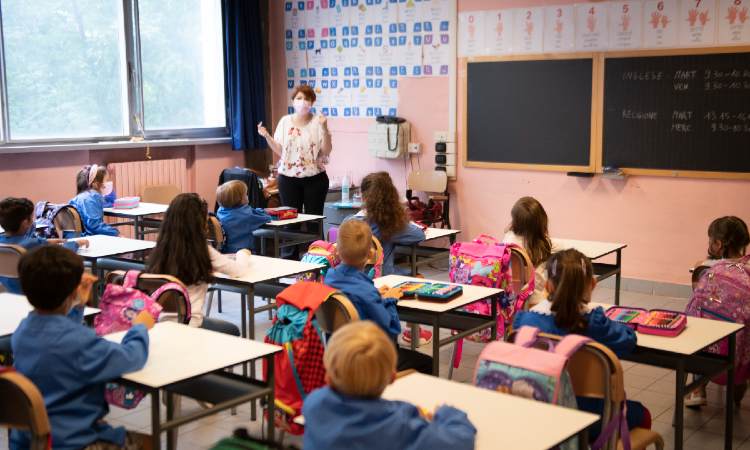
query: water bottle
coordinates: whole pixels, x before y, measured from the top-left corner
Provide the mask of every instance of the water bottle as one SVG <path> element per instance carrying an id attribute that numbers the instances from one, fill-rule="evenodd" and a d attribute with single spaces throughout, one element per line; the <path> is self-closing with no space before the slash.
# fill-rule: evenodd
<path id="1" fill-rule="evenodd" d="M 351 178 L 348 172 L 347 172 L 343 179 L 342 184 L 341 190 L 342 194 L 342 200 L 341 198 L 342 203 L 346 204 L 350 203 L 350 190 Z"/>

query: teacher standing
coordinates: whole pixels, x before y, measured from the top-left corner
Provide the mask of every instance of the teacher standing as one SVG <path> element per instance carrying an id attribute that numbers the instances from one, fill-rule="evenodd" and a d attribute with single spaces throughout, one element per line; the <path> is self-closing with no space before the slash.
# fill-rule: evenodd
<path id="1" fill-rule="evenodd" d="M 258 133 L 265 138 L 272 151 L 280 157 L 278 168 L 278 187 L 282 205 L 296 208 L 301 213 L 322 215 L 329 186 L 329 179 L 325 170 L 332 147 L 326 117 L 322 115 L 315 116 L 310 112 L 317 96 L 311 87 L 301 84 L 293 90 L 291 98 L 295 112 L 281 118 L 275 129 L 275 133 L 272 137 L 261 122 L 258 126 Z"/>

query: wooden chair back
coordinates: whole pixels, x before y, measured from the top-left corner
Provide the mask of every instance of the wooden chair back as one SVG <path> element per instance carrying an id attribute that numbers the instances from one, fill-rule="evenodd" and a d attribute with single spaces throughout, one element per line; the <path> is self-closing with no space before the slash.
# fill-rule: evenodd
<path id="1" fill-rule="evenodd" d="M 0 244 L 0 276 L 8 278 L 19 278 L 18 269 L 18 264 L 22 256 L 26 253 L 26 249 L 18 245 L 6 244 Z"/>
<path id="2" fill-rule="evenodd" d="M 329 298 L 320 305 L 315 313 L 318 324 L 324 332 L 329 335 L 334 333 L 339 328 L 353 321 L 359 320 L 359 315 L 356 309 L 349 299 L 343 293 L 336 293 Z"/>
<path id="3" fill-rule="evenodd" d="M 410 173 L 407 178 L 407 189 L 429 193 L 444 193 L 447 189 L 447 174 L 443 171 L 415 171 Z"/>
<path id="4" fill-rule="evenodd" d="M 209 214 L 208 221 L 208 239 L 210 243 L 216 250 L 221 251 L 225 238 L 224 232 L 221 224 L 218 218 L 214 214 Z"/>
<path id="5" fill-rule="evenodd" d="M 75 207 L 68 205 L 58 211 L 53 220 L 53 224 L 57 232 L 57 235 L 62 238 L 68 236 L 72 233 L 76 236 L 80 236 L 83 232 L 83 223 L 80 214 Z"/>
<path id="6" fill-rule="evenodd" d="M 27 431 L 31 434 L 30 450 L 46 450 L 51 448 L 51 429 L 43 397 L 37 387 L 27 378 L 21 374 L 12 370 L 0 372 L 0 397 L 2 401 L 0 405 L 0 426 Z"/>
<path id="7" fill-rule="evenodd" d="M 175 197 L 181 193 L 179 186 L 168 184 L 170 185 L 156 185 L 144 186 L 141 195 L 141 201 L 148 203 L 169 204 Z"/>
<path id="8" fill-rule="evenodd" d="M 535 268 L 528 255 L 524 249 L 520 247 L 511 247 L 511 283 L 513 290 L 513 292 L 517 294 L 529 288 L 530 279 L 534 276 Z"/>

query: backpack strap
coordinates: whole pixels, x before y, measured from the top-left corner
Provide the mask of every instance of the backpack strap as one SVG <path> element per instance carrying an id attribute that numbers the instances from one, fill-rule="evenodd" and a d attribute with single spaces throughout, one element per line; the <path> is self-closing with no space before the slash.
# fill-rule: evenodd
<path id="1" fill-rule="evenodd" d="M 587 343 L 593 341 L 589 338 L 581 335 L 572 334 L 566 336 L 559 342 L 555 346 L 554 353 L 564 356 L 566 358 L 570 358 L 579 348 Z"/>
<path id="2" fill-rule="evenodd" d="M 522 326 L 518 331 L 514 342 L 515 344 L 524 347 L 530 347 L 536 342 L 539 331 L 539 329 L 535 327 L 529 326 Z"/>
<path id="3" fill-rule="evenodd" d="M 137 270 L 130 270 L 126 272 L 123 282 L 123 287 L 127 288 L 131 288 L 135 289 L 137 285 L 139 276 L 141 272 Z"/>
<path id="4" fill-rule="evenodd" d="M 485 234 L 479 234 L 473 241 L 473 242 L 482 244 L 486 244 L 491 245 L 498 244 L 499 242 L 497 239 L 489 235 Z"/>
<path id="5" fill-rule="evenodd" d="M 304 402 L 307 395 L 304 389 L 301 379 L 297 370 L 294 358 L 294 352 L 293 347 L 291 342 L 287 342 L 283 344 L 283 345 L 287 353 L 288 358 L 293 377 L 300 396 Z"/>
<path id="6" fill-rule="evenodd" d="M 604 447 L 611 437 L 619 428 L 620 440 L 622 444 L 623 450 L 631 450 L 631 446 L 630 435 L 626 417 L 626 400 L 623 399 L 620 411 L 612 417 L 610 421 L 604 426 L 603 426 L 599 435 L 595 441 L 591 446 L 591 450 L 599 450 Z"/>
<path id="7" fill-rule="evenodd" d="M 161 286 L 155 291 L 151 294 L 151 298 L 156 302 L 159 297 L 165 292 L 170 291 L 178 291 L 182 295 L 185 300 L 185 311 L 186 309 L 185 323 L 189 322 L 191 318 L 191 303 L 190 299 L 189 294 L 182 285 L 174 282 L 170 282 Z"/>

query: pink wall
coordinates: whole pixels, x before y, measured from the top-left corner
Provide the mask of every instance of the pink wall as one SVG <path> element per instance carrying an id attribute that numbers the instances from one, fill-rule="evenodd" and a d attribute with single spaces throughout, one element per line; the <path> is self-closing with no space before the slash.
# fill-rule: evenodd
<path id="1" fill-rule="evenodd" d="M 0 154 L 0 197 L 13 196 L 30 197 L 33 201 L 44 200 L 55 202 L 66 202 L 75 195 L 75 175 L 82 165 L 93 163 L 102 164 L 113 162 L 137 161 L 145 159 L 145 149 L 132 148 L 128 149 L 90 150 L 36 153 Z M 202 146 L 162 147 L 152 148 L 153 159 L 186 158 L 188 165 L 188 186 L 207 200 L 209 205 L 213 205 L 215 198 L 215 190 L 219 174 L 224 168 L 236 165 L 244 165 L 244 156 L 242 152 L 233 152 L 229 145 L 210 145 Z"/>
<path id="2" fill-rule="evenodd" d="M 452 183 L 454 226 L 462 228 L 464 240 L 481 233 L 501 235 L 509 220 L 509 211 L 517 198 L 526 195 L 534 196 L 544 204 L 550 219 L 550 231 L 553 236 L 627 243 L 628 247 L 623 254 L 623 275 L 630 278 L 689 284 L 687 269 L 698 259 L 705 255 L 707 225 L 715 217 L 731 214 L 750 221 L 750 183 L 742 181 L 675 179 L 660 177 L 632 177 L 625 181 L 614 181 L 601 178 L 577 179 L 558 173 L 463 168 L 458 166 L 456 182 Z M 448 78 L 403 78 L 399 87 L 399 114 L 411 121 L 413 141 L 421 142 L 426 150 L 420 157 L 422 168 L 432 168 L 433 131 L 448 129 Z M 330 176 L 340 176 L 348 170 L 358 177 L 373 170 L 388 170 L 401 187 L 406 173 L 403 161 L 389 161 L 372 158 L 367 152 L 367 119 L 331 121 L 334 150 L 328 170 Z M 271 2 L 271 36 L 280 38 L 271 41 L 272 101 L 274 124 L 287 108 L 283 40 L 283 2 Z M 568 0 L 458 0 L 459 11 L 572 3 Z M 458 85 L 464 82 L 465 74 L 458 73 Z"/>

